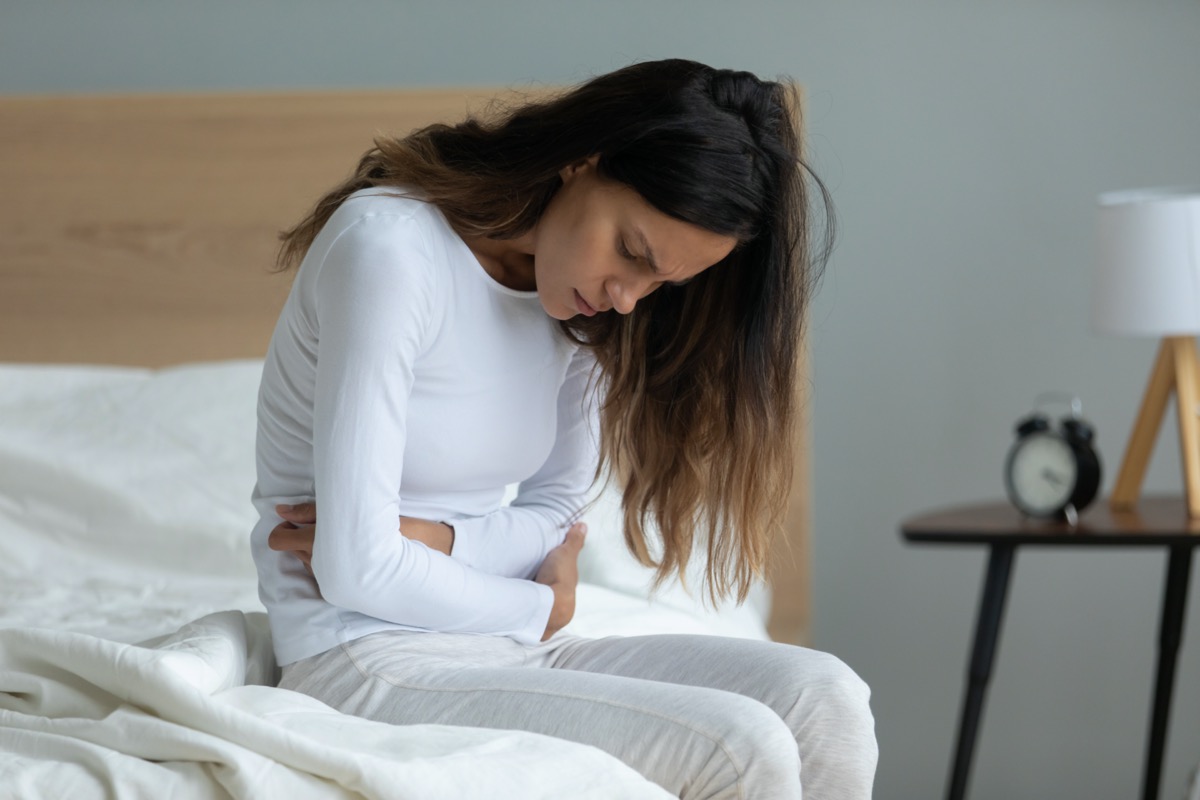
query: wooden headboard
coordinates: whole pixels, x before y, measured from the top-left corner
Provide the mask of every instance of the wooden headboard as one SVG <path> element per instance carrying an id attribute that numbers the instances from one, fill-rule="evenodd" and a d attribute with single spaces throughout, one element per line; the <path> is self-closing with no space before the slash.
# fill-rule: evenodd
<path id="1" fill-rule="evenodd" d="M 483 102 L 492 92 L 407 91 L 381 93 L 169 95 L 0 98 L 0 255 L 3 265 L 0 299 L 0 360 L 100 362 L 157 366 L 185 361 L 262 356 L 291 278 L 270 273 L 280 230 L 297 222 L 323 192 L 348 175 L 378 131 L 406 131 L 433 120 L 462 117 L 470 102 Z"/>
<path id="2" fill-rule="evenodd" d="M 496 88 L 359 92 L 176 94 L 0 97 L 0 362 L 100 363 L 156 367 L 192 361 L 263 357 L 291 277 L 272 273 L 278 232 L 298 221 L 322 193 L 348 176 L 377 133 L 402 133 L 434 121 L 456 121 L 501 93 Z M 797 447 L 797 477 L 788 536 L 773 561 L 771 635 L 782 642 L 806 643 L 809 617 L 807 424 Z"/>

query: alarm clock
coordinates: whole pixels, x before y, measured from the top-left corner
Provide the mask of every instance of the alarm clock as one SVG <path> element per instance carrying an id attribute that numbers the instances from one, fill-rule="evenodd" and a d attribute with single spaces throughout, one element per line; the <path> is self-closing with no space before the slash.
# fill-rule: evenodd
<path id="1" fill-rule="evenodd" d="M 1079 414 L 1079 402 L 1075 399 L 1071 416 L 1061 419 L 1057 428 L 1052 427 L 1050 419 L 1045 414 L 1035 413 L 1019 421 L 1015 430 L 1017 437 L 1009 451 L 1005 467 L 1005 479 L 1008 496 L 1016 508 L 1031 518 L 1065 520 L 1074 526 L 1078 514 L 1095 498 L 1101 482 L 1101 463 L 1094 445 L 1095 431 Z"/>

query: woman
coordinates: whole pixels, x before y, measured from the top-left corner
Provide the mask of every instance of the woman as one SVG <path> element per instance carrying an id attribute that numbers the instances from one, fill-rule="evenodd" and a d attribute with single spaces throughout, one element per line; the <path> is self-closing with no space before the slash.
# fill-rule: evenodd
<path id="1" fill-rule="evenodd" d="M 342 711 L 392 723 L 438 723 L 528 730 L 600 746 L 682 798 L 806 797 L 868 798 L 877 751 L 865 684 L 836 658 L 789 645 L 703 636 L 580 637 L 559 631 L 573 616 L 584 497 L 600 475 L 613 474 L 623 490 L 626 542 L 642 563 L 656 567 L 656 584 L 683 571 L 697 548 L 705 559 L 707 596 L 743 598 L 763 571 L 771 535 L 781 524 L 790 477 L 797 348 L 812 271 L 807 203 L 789 86 L 683 59 L 635 64 L 491 120 L 429 126 L 402 139 L 378 138 L 352 178 L 323 197 L 308 217 L 283 236 L 280 264 L 301 264 L 269 349 L 260 393 L 254 553 L 285 687 L 309 694 Z M 506 484 L 521 484 L 513 504 L 500 507 Z"/>

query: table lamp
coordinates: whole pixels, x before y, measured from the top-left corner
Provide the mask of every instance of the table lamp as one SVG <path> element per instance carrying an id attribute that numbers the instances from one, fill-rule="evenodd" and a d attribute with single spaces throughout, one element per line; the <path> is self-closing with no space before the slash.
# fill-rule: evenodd
<path id="1" fill-rule="evenodd" d="M 1156 438 L 1171 394 L 1175 394 L 1188 512 L 1190 517 L 1200 517 L 1200 363 L 1194 338 L 1200 331 L 1200 187 L 1143 189 L 1106 193 L 1099 197 L 1098 252 L 1092 301 L 1092 325 L 1097 331 L 1121 335 L 1154 336 L 1162 340 L 1109 502 L 1114 510 L 1131 510 L 1136 504 Z"/>

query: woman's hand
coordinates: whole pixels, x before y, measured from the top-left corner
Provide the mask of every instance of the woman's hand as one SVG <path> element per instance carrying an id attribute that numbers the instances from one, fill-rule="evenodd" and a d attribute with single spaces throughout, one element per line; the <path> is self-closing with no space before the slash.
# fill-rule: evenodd
<path id="1" fill-rule="evenodd" d="M 315 537 L 315 525 L 317 517 L 316 502 L 308 502 L 292 506 L 277 505 L 275 511 L 284 521 L 273 529 L 268 538 L 268 545 L 272 550 L 293 552 L 301 559 L 310 574 L 312 548 Z M 443 523 L 401 516 L 399 529 L 403 536 L 421 542 L 432 549 L 447 555 L 451 554 L 454 541 L 454 528 Z"/>
<path id="2" fill-rule="evenodd" d="M 301 560 L 306 570 L 312 575 L 311 559 L 316 527 L 315 503 L 291 507 L 282 505 L 276 505 L 276 511 L 284 520 L 272 530 L 268 537 L 268 548 L 277 551 L 292 552 Z"/>
<path id="3" fill-rule="evenodd" d="M 399 530 L 403 536 L 423 543 L 432 549 L 447 555 L 451 555 L 454 542 L 454 528 L 444 523 L 408 517 L 401 516 Z"/>
<path id="4" fill-rule="evenodd" d="M 571 621 L 575 608 L 575 597 L 578 580 L 578 557 L 583 546 L 587 528 L 585 523 L 579 522 L 569 529 L 564 542 L 548 553 L 535 578 L 535 582 L 550 586 L 554 593 L 554 603 L 542 641 L 545 641 Z"/>

